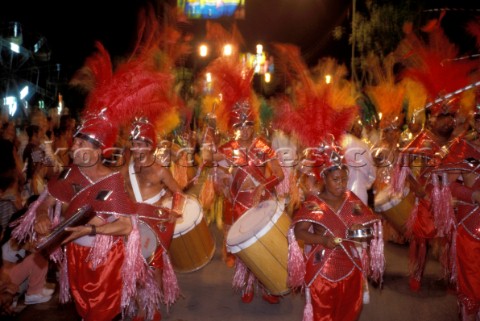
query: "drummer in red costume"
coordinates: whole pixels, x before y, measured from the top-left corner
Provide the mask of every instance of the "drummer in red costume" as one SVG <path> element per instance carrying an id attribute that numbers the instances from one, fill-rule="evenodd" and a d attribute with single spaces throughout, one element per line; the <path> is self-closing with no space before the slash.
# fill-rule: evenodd
<path id="1" fill-rule="evenodd" d="M 303 321 L 320 320 L 357 320 L 361 312 L 364 294 L 365 279 L 370 272 L 364 262 L 368 256 L 366 251 L 367 239 L 363 239 L 365 246 L 361 247 L 356 246 L 362 239 L 348 239 L 350 231 L 370 231 L 375 238 L 370 245 L 375 262 L 371 266 L 375 272 L 376 280 L 379 281 L 383 272 L 383 244 L 381 238 L 381 224 L 379 218 L 353 193 L 347 190 L 348 169 L 338 148 L 334 145 L 320 146 L 314 157 L 319 167 L 322 182 L 317 181 L 318 188 L 312 189 L 302 206 L 294 215 L 292 226 L 295 238 L 289 234 L 290 249 L 289 266 L 290 282 L 291 286 L 306 286 L 306 302 Z M 304 243 L 306 263 L 295 239 Z"/>
<path id="2" fill-rule="evenodd" d="M 174 179 L 167 165 L 162 163 L 157 151 L 157 137 L 154 125 L 145 118 L 140 118 L 133 123 L 130 137 L 131 145 L 131 160 L 123 169 L 126 180 L 127 191 L 132 199 L 139 203 L 145 203 L 140 208 L 139 215 L 145 214 L 144 221 L 151 225 L 159 243 L 151 257 L 146 258 L 153 269 L 156 282 L 163 292 L 162 299 L 167 306 L 173 303 L 179 297 L 179 287 L 169 258 L 168 253 L 174 230 L 176 218 L 182 213 L 175 213 L 161 206 L 165 197 L 171 197 L 181 193 L 181 189 Z M 153 320 L 161 320 L 160 312 L 157 310 Z M 157 207 L 159 215 L 151 215 L 151 209 Z M 174 200 L 181 200 L 181 194 L 174 198 Z M 174 204 L 173 209 L 179 208 L 179 204 Z M 141 316 L 134 320 L 142 320 Z"/>
<path id="3" fill-rule="evenodd" d="M 275 187 L 283 178 L 283 172 L 276 157 L 276 153 L 270 146 L 269 142 L 263 137 L 254 135 L 254 122 L 248 102 L 240 102 L 234 109 L 234 120 L 233 124 L 237 137 L 234 139 L 220 146 L 218 150 L 221 156 L 216 158 L 219 162 L 222 158 L 226 160 L 233 170 L 232 174 L 233 178 L 229 190 L 229 200 L 228 205 L 224 210 L 224 224 L 231 226 L 243 214 L 248 210 L 256 206 L 259 202 L 270 199 L 276 199 Z M 253 283 L 247 280 L 247 286 L 242 296 L 242 302 L 249 303 L 253 298 Z M 277 303 L 279 300 L 271 296 L 264 295 L 264 298 L 271 303 Z M 247 274 L 246 278 L 252 280 Z"/>
<path id="4" fill-rule="evenodd" d="M 211 72 L 213 80 L 213 92 L 221 95 L 221 105 L 215 110 L 218 128 L 221 132 L 232 134 L 232 130 L 234 138 L 218 147 L 218 151 L 213 156 L 213 160 L 230 173 L 230 178 L 224 179 L 223 184 L 229 187 L 225 196 L 223 217 L 224 229 L 224 234 L 227 235 L 229 228 L 247 211 L 256 206 L 262 201 L 270 199 L 276 199 L 275 187 L 283 180 L 284 176 L 275 152 L 268 141 L 263 137 L 255 135 L 258 116 L 258 103 L 251 85 L 253 70 L 244 68 L 237 60 L 226 57 L 215 60 L 206 69 Z M 236 273 L 234 278 L 234 287 L 242 292 L 242 301 L 249 304 L 253 299 L 255 286 L 259 285 L 264 292 L 263 298 L 270 303 L 278 303 L 280 298 L 268 294 L 265 288 L 239 258 L 235 258 L 235 265 Z M 227 253 L 227 264 L 233 264 L 233 254 Z M 239 283 L 235 282 L 237 279 L 245 280 Z M 208 158 L 203 160 L 209 162 Z M 241 283 L 241 288 L 237 287 Z"/>
<path id="5" fill-rule="evenodd" d="M 393 186 L 403 186 L 400 177 L 406 177 L 417 198 L 413 209 L 408 220 L 406 236 L 410 239 L 410 277 L 409 286 L 412 291 L 420 291 L 421 281 L 425 267 L 428 241 L 437 238 L 441 245 L 441 251 L 440 260 L 447 274 L 449 273 L 450 259 L 447 253 L 450 240 L 454 227 L 448 224 L 453 218 L 453 210 L 450 211 L 451 195 L 439 196 L 443 186 L 447 186 L 449 179 L 444 167 L 438 167 L 444 160 L 450 152 L 450 147 L 456 141 L 451 137 L 455 126 L 455 115 L 459 107 L 459 100 L 457 97 L 442 101 L 432 106 L 428 111 L 428 126 L 402 150 L 402 155 L 399 159 L 399 164 L 402 168 L 397 173 L 406 172 L 410 173 L 395 175 Z M 408 166 L 413 165 L 412 169 L 419 172 L 416 177 Z M 412 164 L 403 163 L 409 155 Z"/>
<path id="6" fill-rule="evenodd" d="M 480 272 L 479 268 L 480 238 L 480 170 L 479 166 L 480 150 L 478 143 L 478 134 L 480 130 L 480 111 L 476 108 L 473 118 L 473 131 L 463 139 L 458 139 L 451 147 L 449 155 L 442 165 L 449 172 L 450 188 L 454 201 L 456 217 L 456 227 L 452 251 L 455 266 L 453 276 L 452 276 L 457 285 L 457 298 L 462 321 L 475 321 L 480 312 Z"/>
<path id="7" fill-rule="evenodd" d="M 73 233 L 62 242 L 66 245 L 64 253 L 59 248 L 50 256 L 62 264 L 60 283 L 60 301 L 67 302 L 72 294 L 79 315 L 85 320 L 112 320 L 122 312 L 122 308 L 127 309 L 135 295 L 137 282 L 142 272 L 146 274 L 142 281 L 147 282 L 146 265 L 142 264 L 143 260 L 139 251 L 138 232 L 133 214 L 136 213 L 135 205 L 126 194 L 123 176 L 107 167 L 102 163 L 102 155 L 108 155 L 117 137 L 117 130 L 102 114 L 85 120 L 75 134 L 72 149 L 73 165 L 67 169 L 57 178 L 49 181 L 47 189 L 30 208 L 23 220 L 13 233 L 19 239 L 28 237 L 28 232 L 34 228 L 34 234 L 29 236 L 34 240 L 47 234 L 60 222 L 61 217 L 68 218 L 83 205 L 88 204 L 92 206 L 95 216 L 85 225 L 66 228 Z"/>

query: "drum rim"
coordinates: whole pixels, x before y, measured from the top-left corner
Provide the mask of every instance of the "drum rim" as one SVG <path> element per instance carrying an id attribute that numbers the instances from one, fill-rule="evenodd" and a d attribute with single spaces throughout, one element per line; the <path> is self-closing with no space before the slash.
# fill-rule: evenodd
<path id="1" fill-rule="evenodd" d="M 281 204 L 278 200 L 267 200 L 263 202 L 276 202 L 276 209 L 274 214 L 268 221 L 268 223 L 250 237 L 247 239 L 242 241 L 237 244 L 229 244 L 229 235 L 232 230 L 231 228 L 227 235 L 226 242 L 227 247 L 231 253 L 237 253 L 249 247 L 254 244 L 258 240 L 264 236 L 275 224 L 278 220 L 284 213 Z M 233 224 L 240 222 L 243 216 Z"/>
<path id="2" fill-rule="evenodd" d="M 197 200 L 192 197 L 193 198 L 189 198 L 187 202 L 192 201 L 197 205 L 199 209 L 198 216 L 193 222 L 194 223 L 190 225 L 186 228 L 182 230 L 176 231 L 177 226 L 180 226 L 176 224 L 175 225 L 173 236 L 173 239 L 186 234 L 192 230 L 203 220 L 203 210 L 200 204 Z"/>

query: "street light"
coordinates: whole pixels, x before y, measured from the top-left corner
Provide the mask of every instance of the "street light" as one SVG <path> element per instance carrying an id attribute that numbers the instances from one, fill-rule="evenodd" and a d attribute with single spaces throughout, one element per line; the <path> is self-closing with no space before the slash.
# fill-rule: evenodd
<path id="1" fill-rule="evenodd" d="M 264 76 L 265 83 L 270 83 L 271 79 L 271 74 L 268 72 L 266 72 Z"/>
<path id="2" fill-rule="evenodd" d="M 203 44 L 199 46 L 199 53 L 200 57 L 206 57 L 208 54 L 208 46 L 204 44 Z"/>
<path id="3" fill-rule="evenodd" d="M 325 74 L 325 80 L 326 84 L 330 84 L 332 79 L 331 75 L 327 74 L 326 76 Z"/>
<path id="4" fill-rule="evenodd" d="M 230 44 L 225 44 L 223 48 L 223 56 L 231 56 L 233 52 L 233 46 Z"/>

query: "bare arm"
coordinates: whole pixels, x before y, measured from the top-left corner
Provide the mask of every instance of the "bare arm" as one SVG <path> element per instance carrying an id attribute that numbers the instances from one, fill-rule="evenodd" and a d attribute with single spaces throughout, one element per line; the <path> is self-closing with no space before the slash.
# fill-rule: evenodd
<path id="1" fill-rule="evenodd" d="M 336 237 L 328 235 L 323 235 L 326 230 L 309 222 L 300 222 L 295 225 L 294 232 L 297 239 L 303 241 L 307 244 L 318 244 L 322 245 L 326 248 L 333 249 L 339 244 L 335 242 Z M 311 232 L 312 225 L 314 229 L 314 232 Z"/>
<path id="2" fill-rule="evenodd" d="M 96 217 L 89 221 L 87 225 L 72 227 L 68 227 L 64 230 L 73 232 L 72 234 L 61 243 L 64 244 L 83 236 L 93 234 L 109 235 L 118 236 L 125 236 L 130 234 L 132 227 L 131 218 L 128 216 L 120 216 L 118 219 L 110 223 L 100 225 L 102 222 L 100 218 Z"/>
<path id="3" fill-rule="evenodd" d="M 173 193 L 180 193 L 183 191 L 182 190 L 176 181 L 171 173 L 167 168 L 163 167 L 160 170 L 160 178 L 163 184 Z"/>
<path id="4" fill-rule="evenodd" d="M 278 183 L 280 183 L 284 178 L 284 174 L 278 159 L 273 159 L 273 160 L 267 163 L 267 167 L 268 167 L 271 173 L 271 176 L 274 176 L 278 178 Z"/>
<path id="5" fill-rule="evenodd" d="M 48 196 L 40 205 L 37 209 L 34 227 L 35 232 L 36 232 L 41 235 L 45 235 L 49 233 L 51 231 L 52 225 L 52 224 L 48 215 L 48 209 L 53 206 L 54 206 L 55 202 L 55 200 L 52 196 Z"/>

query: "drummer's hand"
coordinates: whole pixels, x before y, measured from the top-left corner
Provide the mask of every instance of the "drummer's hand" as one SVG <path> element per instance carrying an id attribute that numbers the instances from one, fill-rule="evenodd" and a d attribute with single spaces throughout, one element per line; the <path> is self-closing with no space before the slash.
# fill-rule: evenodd
<path id="1" fill-rule="evenodd" d="M 322 245 L 323 243 L 323 246 L 329 249 L 333 249 L 340 244 L 337 242 L 336 241 L 337 238 L 333 236 L 323 236 L 324 239 Z"/>
<path id="2" fill-rule="evenodd" d="M 183 218 L 183 214 L 180 213 L 176 211 L 172 210 L 170 213 L 169 217 L 169 221 L 170 223 L 174 223 L 179 219 Z"/>
<path id="3" fill-rule="evenodd" d="M 47 214 L 38 214 L 36 218 L 34 224 L 34 231 L 41 235 L 45 235 L 49 233 L 51 230 L 51 222 Z"/>
<path id="4" fill-rule="evenodd" d="M 253 198 L 253 206 L 255 206 L 259 204 L 262 197 L 265 193 L 265 186 L 261 184 L 262 185 L 257 186 L 254 191 Z"/>
<path id="5" fill-rule="evenodd" d="M 81 225 L 83 226 L 67 227 L 66 226 L 65 231 L 73 232 L 61 243 L 64 244 L 83 236 L 88 235 L 92 232 L 92 227 L 89 225 Z"/>

